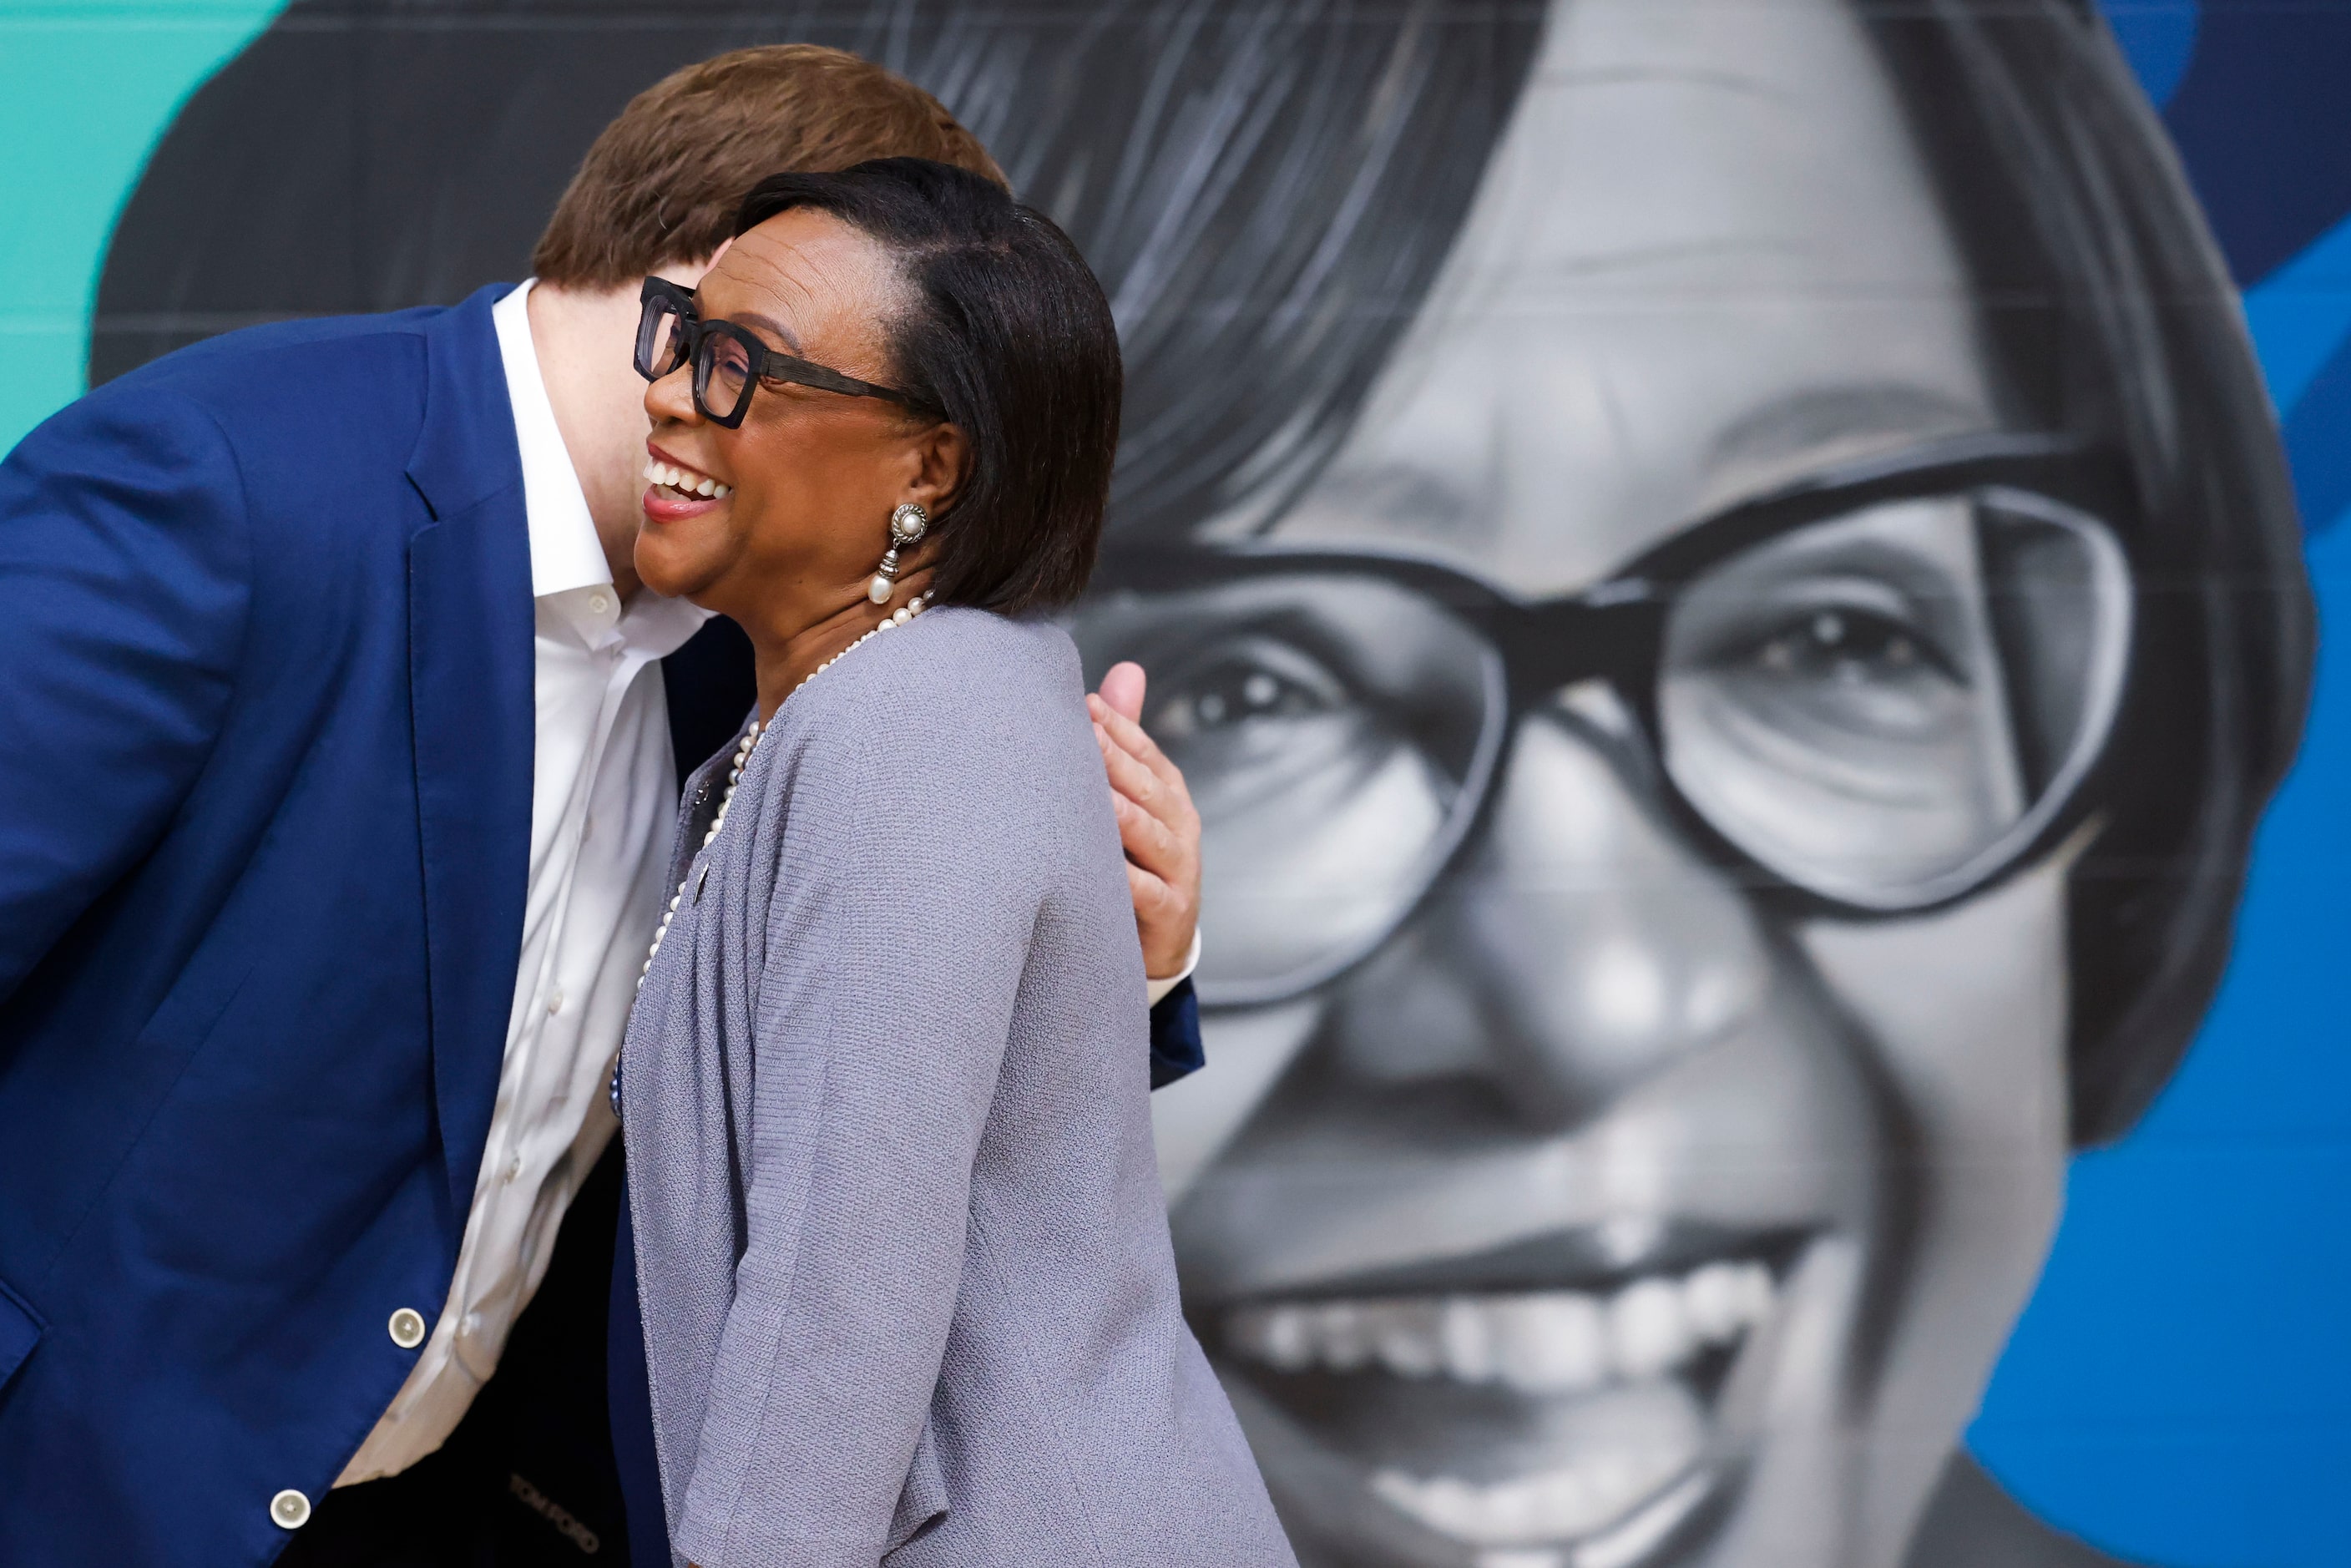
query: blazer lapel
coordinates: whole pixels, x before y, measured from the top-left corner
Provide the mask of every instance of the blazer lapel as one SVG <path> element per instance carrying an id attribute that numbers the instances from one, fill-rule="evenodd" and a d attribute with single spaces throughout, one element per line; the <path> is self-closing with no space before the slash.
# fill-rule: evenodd
<path id="1" fill-rule="evenodd" d="M 406 470 L 434 517 L 410 539 L 411 703 L 424 882 L 433 1081 L 449 1191 L 457 1216 L 469 1211 L 497 1087 L 518 959 L 528 877 L 535 723 L 533 619 L 528 527 L 516 434 L 489 308 L 506 286 L 492 286 L 443 314 L 428 328 L 427 393 L 423 429 Z"/>

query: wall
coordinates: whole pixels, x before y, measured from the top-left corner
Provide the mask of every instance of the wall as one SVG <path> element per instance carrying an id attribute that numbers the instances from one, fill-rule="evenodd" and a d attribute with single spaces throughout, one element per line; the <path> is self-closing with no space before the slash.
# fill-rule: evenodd
<path id="1" fill-rule="evenodd" d="M 107 235 L 131 183 L 181 100 L 276 14 L 276 5 L 78 0 L 71 4 L 11 4 L 0 16 L 0 64 L 7 87 L 0 104 L 0 144 L 18 151 L 7 186 L 16 215 L 0 240 L 0 277 L 6 280 L 8 302 L 0 311 L 0 348 L 8 371 L 0 392 L 0 439 L 9 444 L 81 389 L 89 315 Z"/>
<path id="2" fill-rule="evenodd" d="M 2296 581 L 2263 551 L 2288 513 L 2265 486 L 2277 442 L 2233 355 L 2232 277 L 2281 425 L 2322 618 L 2351 592 L 2339 520 L 2351 503 L 2351 137 L 2340 133 L 2351 15 L 2336 5 L 2113 4 L 2121 54 L 2026 4 L 2006 41 L 2043 126 L 2074 123 L 2139 204 L 2051 269 L 2097 298 L 2062 298 L 2012 231 L 2080 207 L 2085 177 L 2011 148 L 2014 190 L 1955 195 L 1987 111 L 1924 25 L 1876 7 L 1866 37 L 1823 0 L 1493 8 L 1419 57 L 1373 11 L 1250 35 L 1246 7 L 1114 11 L 1059 99 L 1020 74 L 1071 44 L 1079 14 L 808 9 L 797 23 L 702 14 L 299 6 L 178 123 L 99 287 L 112 221 L 183 98 L 272 19 L 268 6 L 16 5 L 0 22 L 16 220 L 0 244 L 0 432 L 11 439 L 76 390 L 86 343 L 104 371 L 248 318 L 441 299 L 518 270 L 546 201 L 593 128 L 662 68 L 734 44 L 805 34 L 873 52 L 940 91 L 1076 233 L 1113 287 L 1138 375 L 1120 537 L 1187 549 L 1243 537 L 1350 554 L 1313 581 L 1193 582 L 1138 547 L 1076 623 L 1092 653 L 1152 653 L 1160 722 L 1226 836 L 1211 842 L 1211 1072 L 1159 1106 L 1187 1280 L 1310 1561 L 1599 1568 L 1603 1563 L 2069 1561 L 2060 1532 L 2170 1568 L 2317 1568 L 2351 1552 L 2331 1487 L 2351 1461 L 2351 1353 L 2334 1326 L 2345 1289 L 2347 1090 L 2335 991 L 2350 735 L 2336 646 L 2322 640 L 2298 761 L 2261 822 L 2224 979 L 2205 984 L 2232 909 L 2227 839 L 2253 821 L 2266 757 L 2294 739 Z M 1851 727 L 1833 684 L 1764 691 L 1720 674 L 1734 643 L 1768 672 L 1845 670 L 1924 726 L 1980 699 L 1923 685 L 1907 643 L 1740 622 L 1755 606 L 1900 555 L 1994 579 L 1994 535 L 2059 559 L 2082 625 L 2105 615 L 2084 517 L 2125 537 L 2161 648 L 2142 650 L 2105 766 L 2046 826 L 2147 822 L 2137 860 L 2095 835 L 2000 847 L 2057 766 L 1991 785 L 1982 758 L 1894 780 L 1948 790 L 1943 811 L 1874 817 L 1739 772 L 1738 725 L 1792 711 Z M 1641 637 L 1567 601 L 1688 530 L 1664 526 L 1990 424 L 2056 430 L 2129 448 L 2133 500 L 2036 455 L 1733 523 L 1829 551 L 1835 573 L 1730 550 L 1655 686 L 1613 679 Z M 2097 727 L 2091 655 L 2015 630 L 1971 634 L 2061 737 Z M 1720 1329 L 1592 1384 L 1570 1362 L 1606 1313 L 1621 1364 L 1662 1281 Z M 2210 267 L 2120 64 L 2125 57 L 2178 144 L 2228 267 Z M 1724 476 L 1701 473 L 1698 437 L 1834 385 L 1907 390 L 1742 427 Z M 1412 331 L 1316 339 L 1269 293 L 1274 276 L 1353 320 L 1402 308 Z M 1297 130 L 1405 57 L 1439 63 L 1318 142 Z M 2179 823 L 2233 780 L 2247 798 L 2202 821 L 2223 846 L 2184 895 Z M 1484 710 L 1498 658 L 1581 695 Z M 1272 103 L 1271 160 L 1334 177 L 1283 188 L 1240 133 Z M 1323 861 L 1279 859 L 1309 826 L 1366 823 Z M 1301 818 L 1266 817 L 1251 757 L 1275 767 Z M 1351 625 L 1415 652 L 1384 687 Z M 2150 958 L 2129 913 L 2170 900 L 2172 939 Z M 1943 1458 L 1998 1355 L 1966 1444 L 1998 1487 Z M 1353 558 L 1402 552 L 1456 576 L 1382 578 Z M 2154 361 L 2115 348 L 2110 317 L 2165 338 Z M 2091 264 L 2120 250 L 2146 264 L 2144 297 Z M 1213 355 L 1180 329 L 1239 302 Z M 1078 153 L 1114 140 L 1132 155 L 1113 180 Z M 1368 153 L 1347 137 L 1385 113 L 1399 134 Z M 1314 413 L 1290 448 L 1260 442 L 1292 410 Z M 1585 89 L 1658 78 L 1687 100 Z M 1203 149 L 1229 189 L 1183 183 Z M 1541 621 L 1479 595 L 1567 605 Z M 2157 494 L 2195 472 L 2206 506 Z"/>

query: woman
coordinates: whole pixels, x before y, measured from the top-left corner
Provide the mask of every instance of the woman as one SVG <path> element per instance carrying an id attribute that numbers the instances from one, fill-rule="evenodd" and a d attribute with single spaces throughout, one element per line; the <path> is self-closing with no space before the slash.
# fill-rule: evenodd
<path id="1" fill-rule="evenodd" d="M 1183 1322 L 1148 1129 L 1137 946 L 1123 936 L 1124 874 L 1064 635 L 1013 618 L 1072 600 L 1092 567 L 1116 438 L 1121 377 L 1114 329 L 1097 284 L 1059 230 L 977 175 L 916 160 L 887 160 L 841 174 L 778 176 L 747 199 L 733 242 L 694 295 L 649 281 L 639 356 L 654 428 L 638 565 L 649 585 L 735 617 L 758 652 L 759 706 L 721 781 L 707 772 L 691 788 L 678 884 L 623 1050 L 622 1104 L 660 1479 L 674 1552 L 696 1564 L 1292 1561 L 1225 1396 Z"/>

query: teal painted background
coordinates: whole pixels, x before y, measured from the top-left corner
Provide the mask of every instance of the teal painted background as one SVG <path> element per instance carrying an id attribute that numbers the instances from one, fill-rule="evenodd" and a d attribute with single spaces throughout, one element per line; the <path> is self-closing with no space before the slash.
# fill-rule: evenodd
<path id="1" fill-rule="evenodd" d="M 0 148 L 7 149 L 6 221 L 0 224 L 0 446 L 12 446 L 34 423 L 82 391 L 85 334 L 107 235 L 150 150 L 186 96 L 267 23 L 280 7 L 274 0 L 77 0 L 71 4 L 13 4 L 0 8 Z"/>
<path id="2" fill-rule="evenodd" d="M 2335 638 L 2324 647 L 2304 759 L 2270 814 L 2241 925 L 2240 954 L 2199 1043 L 2153 1113 L 2126 1143 L 2077 1159 L 2068 1215 L 2039 1294 L 2022 1323 L 1970 1436 L 1975 1451 L 2032 1509 L 2120 1554 L 2189 1568 L 2335 1568 L 2351 1562 L 2351 1535 L 2337 1492 L 2351 1476 L 2351 1063 L 2342 978 L 2351 949 L 2351 653 Z M 146 154 L 186 95 L 266 24 L 277 6 L 248 0 L 83 0 L 0 8 L 0 139 L 10 165 L 0 246 L 0 447 L 80 391 L 86 326 L 106 236 Z M 2335 498 L 2321 472 L 2351 444 L 2351 425 L 2327 429 L 2329 379 L 2351 327 L 2351 223 L 2269 272 L 2248 297 L 2248 314 L 2309 500 Z M 2152 95 L 2163 101 L 2179 82 L 2199 41 L 2196 6 L 2118 1 L 2109 10 Z M 2330 625 L 2351 608 L 2351 536 L 2330 504 L 2311 517 L 2313 579 Z"/>

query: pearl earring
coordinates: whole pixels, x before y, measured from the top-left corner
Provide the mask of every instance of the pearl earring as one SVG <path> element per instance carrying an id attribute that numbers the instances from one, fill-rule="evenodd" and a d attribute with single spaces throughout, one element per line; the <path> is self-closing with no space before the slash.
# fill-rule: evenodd
<path id="1" fill-rule="evenodd" d="M 910 503 L 896 507 L 889 520 L 890 546 L 868 585 L 868 597 L 875 605 L 885 604 L 892 596 L 900 570 L 898 552 L 901 547 L 910 547 L 924 538 L 929 520 L 927 513 L 921 506 Z"/>

